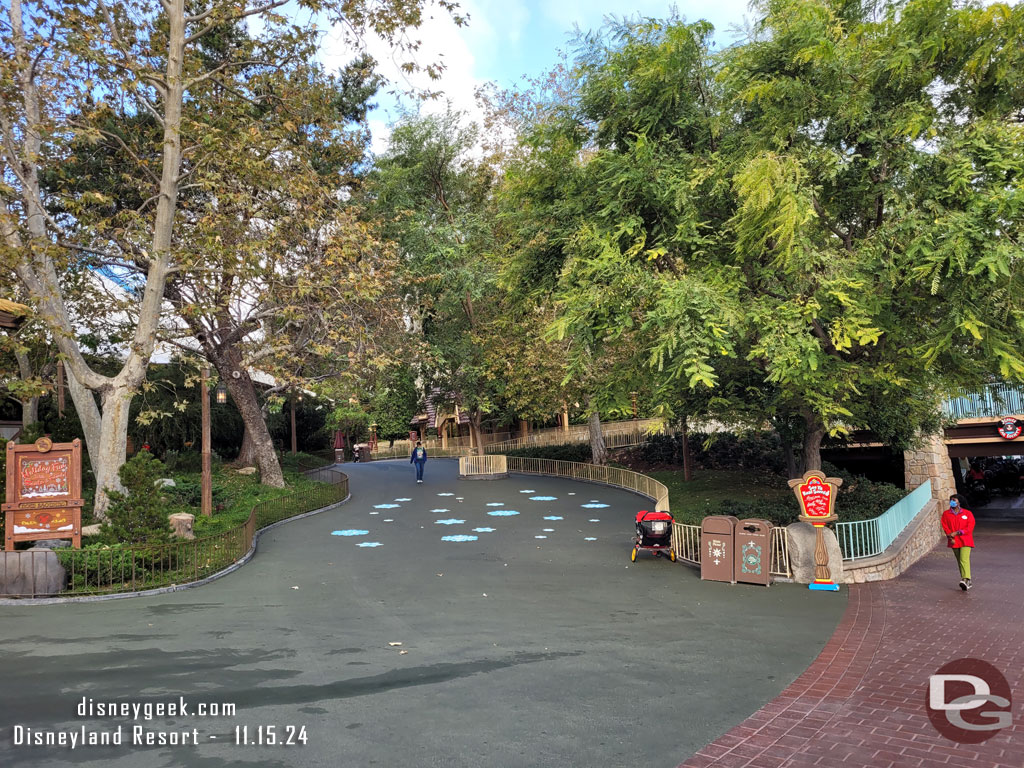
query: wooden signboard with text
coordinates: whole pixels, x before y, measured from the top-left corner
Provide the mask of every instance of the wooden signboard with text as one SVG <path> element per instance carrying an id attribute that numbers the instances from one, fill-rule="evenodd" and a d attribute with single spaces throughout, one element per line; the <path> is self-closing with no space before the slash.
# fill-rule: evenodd
<path id="1" fill-rule="evenodd" d="M 81 485 L 81 441 L 77 439 L 71 443 L 55 444 L 48 438 L 44 437 L 29 445 L 8 444 L 6 462 L 6 501 L 2 506 L 5 516 L 5 550 L 12 551 L 17 541 L 71 538 L 75 548 L 81 548 L 81 512 L 83 504 Z"/>

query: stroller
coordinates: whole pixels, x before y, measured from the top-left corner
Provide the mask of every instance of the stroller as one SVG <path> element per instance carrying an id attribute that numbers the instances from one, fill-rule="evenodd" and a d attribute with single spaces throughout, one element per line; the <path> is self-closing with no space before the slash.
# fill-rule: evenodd
<path id="1" fill-rule="evenodd" d="M 671 543 L 673 518 L 669 513 L 643 510 L 636 514 L 636 535 L 635 542 L 631 555 L 631 561 L 635 562 L 638 552 L 642 549 L 654 552 L 655 557 L 661 557 L 663 549 L 667 551 L 667 557 L 674 563 L 676 559 L 676 554 Z"/>

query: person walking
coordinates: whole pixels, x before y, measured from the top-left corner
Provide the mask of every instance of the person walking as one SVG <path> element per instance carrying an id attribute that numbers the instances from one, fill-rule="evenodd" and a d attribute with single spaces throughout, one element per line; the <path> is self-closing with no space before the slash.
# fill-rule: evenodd
<path id="1" fill-rule="evenodd" d="M 416 445 L 411 454 L 410 463 L 414 463 L 416 468 L 416 483 L 423 483 L 423 472 L 425 464 L 427 460 L 427 454 L 426 450 L 422 445 L 420 441 L 416 441 Z"/>
<path id="2" fill-rule="evenodd" d="M 962 507 L 961 500 L 957 494 L 952 494 L 949 500 L 949 508 L 941 514 L 941 525 L 947 538 L 947 546 L 952 549 L 957 561 L 961 578 L 959 585 L 962 590 L 966 591 L 972 588 L 970 562 L 971 552 L 974 546 L 973 533 L 975 526 L 975 519 L 971 511 Z"/>

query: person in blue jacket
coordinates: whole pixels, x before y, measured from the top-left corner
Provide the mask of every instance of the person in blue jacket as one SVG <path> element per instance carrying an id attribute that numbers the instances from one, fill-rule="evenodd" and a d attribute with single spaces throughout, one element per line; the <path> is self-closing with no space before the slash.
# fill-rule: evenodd
<path id="1" fill-rule="evenodd" d="M 422 447 L 421 441 L 417 441 L 411 455 L 410 463 L 415 463 L 417 483 L 423 483 L 423 472 L 427 457 L 426 449 Z"/>

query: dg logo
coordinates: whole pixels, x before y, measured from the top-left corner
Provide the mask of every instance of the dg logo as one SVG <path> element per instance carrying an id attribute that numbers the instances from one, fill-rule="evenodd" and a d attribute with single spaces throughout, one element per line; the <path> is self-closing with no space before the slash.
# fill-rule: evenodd
<path id="1" fill-rule="evenodd" d="M 929 677 L 926 706 L 930 721 L 939 733 L 951 741 L 967 744 L 977 744 L 985 741 L 1013 723 L 1010 686 L 1002 673 L 991 664 L 977 659 L 963 658 L 949 662 Z"/>

